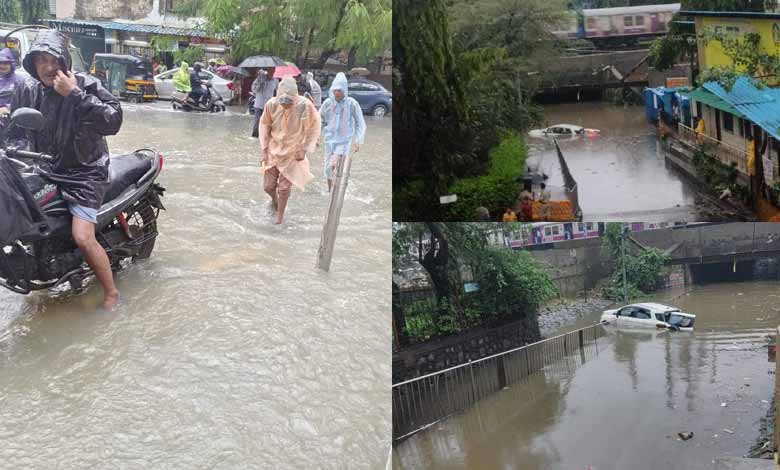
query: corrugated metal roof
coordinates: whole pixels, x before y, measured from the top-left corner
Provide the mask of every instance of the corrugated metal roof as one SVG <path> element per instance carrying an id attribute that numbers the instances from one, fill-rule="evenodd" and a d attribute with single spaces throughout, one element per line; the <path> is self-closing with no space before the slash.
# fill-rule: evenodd
<path id="1" fill-rule="evenodd" d="M 725 101 L 720 98 L 716 95 L 706 90 L 706 89 L 699 88 L 690 92 L 681 92 L 681 94 L 694 100 L 729 113 L 741 118 L 745 116 L 742 113 Z"/>
<path id="2" fill-rule="evenodd" d="M 742 113 L 746 118 L 755 123 L 780 141 L 780 89 L 766 87 L 758 88 L 752 80 L 744 76 L 738 78 L 731 90 L 727 91 L 719 84 L 715 82 L 704 83 L 704 88 L 730 104 Z"/>
<path id="3" fill-rule="evenodd" d="M 46 20 L 50 23 L 69 24 L 84 26 L 97 26 L 109 30 L 114 30 L 143 33 L 179 36 L 196 37 L 215 37 L 208 34 L 203 30 L 144 24 L 119 22 L 113 21 L 99 21 L 97 20 L 91 21 L 71 19 L 53 19 L 51 20 Z"/>

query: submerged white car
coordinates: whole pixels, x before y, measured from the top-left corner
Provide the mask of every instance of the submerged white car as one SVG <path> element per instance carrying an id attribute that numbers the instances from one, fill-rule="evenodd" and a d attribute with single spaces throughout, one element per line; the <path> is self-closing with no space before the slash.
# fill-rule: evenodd
<path id="1" fill-rule="evenodd" d="M 579 126 L 567 124 L 559 124 L 548 128 L 529 130 L 529 136 L 538 138 L 551 137 L 569 137 L 582 135 L 586 135 L 590 136 L 597 135 L 600 131 L 596 129 L 590 129 Z"/>
<path id="2" fill-rule="evenodd" d="M 694 323 L 696 316 L 692 314 L 682 312 L 677 308 L 657 303 L 638 303 L 625 306 L 621 308 L 604 311 L 601 317 L 601 322 L 619 327 L 632 328 L 643 328 L 666 329 L 685 331 L 693 331 Z"/>

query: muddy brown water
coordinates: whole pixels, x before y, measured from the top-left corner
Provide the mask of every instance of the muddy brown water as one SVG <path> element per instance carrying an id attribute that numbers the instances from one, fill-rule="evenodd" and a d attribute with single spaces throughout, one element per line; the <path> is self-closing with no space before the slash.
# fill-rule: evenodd
<path id="1" fill-rule="evenodd" d="M 780 324 L 780 284 L 773 282 L 715 284 L 697 288 L 670 303 L 697 315 L 695 333 L 611 331 L 609 335 L 598 340 L 599 354 L 582 364 L 573 361 L 569 373 L 561 374 L 558 366 L 491 396 L 465 412 L 441 422 L 393 447 L 393 469 L 498 469 L 519 468 L 531 470 L 576 469 L 709 469 L 714 458 L 743 456 L 758 438 L 759 422 L 768 409 L 774 382 L 774 365 L 767 361 L 766 335 Z M 695 438 L 684 442 L 677 438 L 677 432 L 692 431 Z M 600 311 L 581 321 L 597 322 Z"/>
<path id="2" fill-rule="evenodd" d="M 354 161 L 330 274 L 313 268 L 328 201 L 322 180 L 292 195 L 285 225 L 273 226 L 261 188 L 258 142 L 249 138 L 251 118 L 237 109 L 218 115 L 172 112 L 167 102 L 147 105 L 125 105 L 125 122 L 119 135 L 108 140 L 113 154 L 147 146 L 160 148 L 166 158 L 159 182 L 167 188 L 153 257 L 117 275 L 124 305 L 111 314 L 95 313 L 103 292 L 95 283 L 85 294 L 54 297 L 42 292 L 24 297 L 0 290 L 0 468 L 220 469 L 383 468 L 387 460 L 390 436 L 390 342 L 386 319 L 390 309 L 391 119 L 368 118 L 367 142 Z M 311 159 L 314 175 L 322 176 L 320 153 Z"/>
<path id="3" fill-rule="evenodd" d="M 600 102 L 583 102 L 549 105 L 544 108 L 545 125 L 570 124 L 601 130 L 597 136 L 588 137 L 560 138 L 559 142 L 571 172 L 578 184 L 579 201 L 585 219 L 591 221 L 695 221 L 703 217 L 696 205 L 695 191 L 679 172 L 666 164 L 663 152 L 658 146 L 655 129 L 648 123 L 643 106 L 621 106 Z M 529 162 L 539 162 L 541 169 L 551 176 L 550 185 L 563 186 L 556 152 L 551 139 L 529 138 L 525 139 L 530 147 Z"/>

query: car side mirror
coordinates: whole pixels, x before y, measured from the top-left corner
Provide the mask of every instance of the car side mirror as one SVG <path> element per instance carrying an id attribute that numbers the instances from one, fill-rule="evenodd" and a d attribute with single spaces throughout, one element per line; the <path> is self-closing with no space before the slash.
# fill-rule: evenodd
<path id="1" fill-rule="evenodd" d="M 44 117 L 40 111 L 30 108 L 19 108 L 12 113 L 10 124 L 17 127 L 27 130 L 38 131 L 44 128 Z"/>

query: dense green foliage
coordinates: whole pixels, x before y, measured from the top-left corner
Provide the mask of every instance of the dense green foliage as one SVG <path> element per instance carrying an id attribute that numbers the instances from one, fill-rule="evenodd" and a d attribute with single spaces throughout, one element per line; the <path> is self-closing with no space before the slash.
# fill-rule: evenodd
<path id="1" fill-rule="evenodd" d="M 549 275 L 528 252 L 511 250 L 489 245 L 488 238 L 495 230 L 516 228 L 517 224 L 449 223 L 395 223 L 393 229 L 393 265 L 395 270 L 401 269 L 401 259 L 413 252 L 416 259 L 426 259 L 432 250 L 442 249 L 441 240 L 446 241 L 446 260 L 441 258 L 435 267 L 429 260 L 420 262 L 428 272 L 433 283 L 446 282 L 446 288 L 434 287 L 437 294 L 435 299 L 411 302 L 402 307 L 407 336 L 419 340 L 453 333 L 498 320 L 522 317 L 535 314 L 537 306 L 556 295 L 557 290 Z M 475 292 L 464 294 L 462 272 L 469 270 L 480 288 Z M 438 269 L 443 263 L 447 276 Z M 424 241 L 430 241 L 426 248 Z"/>
<path id="2" fill-rule="evenodd" d="M 474 293 L 475 302 L 483 316 L 493 316 L 500 317 L 535 313 L 538 306 L 556 296 L 558 291 L 547 271 L 526 251 L 511 250 L 503 247 L 490 247 L 481 252 L 479 258 L 474 267 L 475 277 L 481 288 Z"/>
<path id="3" fill-rule="evenodd" d="M 775 83 L 780 75 L 780 55 L 766 53 L 760 49 L 761 37 L 758 33 L 746 33 L 737 37 L 725 34 L 708 28 L 699 34 L 699 38 L 705 43 L 709 41 L 718 41 L 727 55 L 733 63 L 728 66 L 713 67 L 704 70 L 698 80 L 700 85 L 709 81 L 716 81 L 729 91 L 739 75 L 745 74 L 754 78 L 759 87 L 762 83 Z"/>
<path id="4" fill-rule="evenodd" d="M 650 48 L 649 61 L 650 65 L 659 70 L 667 70 L 683 59 L 687 59 L 692 65 L 696 64 L 694 58 L 697 51 L 697 44 L 693 25 L 682 25 L 676 22 L 680 19 L 675 15 L 667 35 L 654 41 Z M 760 12 L 764 11 L 764 2 L 760 0 L 682 0 L 682 11 L 749 11 Z"/>
<path id="5" fill-rule="evenodd" d="M 49 17 L 49 4 L 48 0 L 2 0 L 0 3 L 0 22 L 4 22 L 22 24 L 40 24 L 41 20 Z"/>
<path id="6" fill-rule="evenodd" d="M 486 174 L 480 176 L 455 180 L 448 193 L 458 195 L 458 201 L 447 206 L 447 220 L 469 220 L 474 219 L 477 207 L 484 206 L 493 214 L 502 214 L 507 207 L 514 207 L 522 186 L 517 182 L 522 177 L 527 155 L 527 150 L 524 143 L 516 133 L 506 133 L 499 146 L 490 151 L 490 162 Z"/>
<path id="7" fill-rule="evenodd" d="M 204 57 L 204 49 L 200 47 L 188 47 L 188 48 L 174 52 L 174 62 L 178 65 L 183 61 L 184 61 L 191 65 L 198 61 L 202 61 Z"/>
<path id="8" fill-rule="evenodd" d="M 531 102 L 536 82 L 529 77 L 533 60 L 549 60 L 556 55 L 555 40 L 550 33 L 568 18 L 563 0 L 449 0 L 447 9 L 443 0 L 426 1 L 399 0 L 394 2 L 395 16 L 393 36 L 395 66 L 394 83 L 395 101 L 393 139 L 394 215 L 401 220 L 440 220 L 454 213 L 440 206 L 438 199 L 450 190 L 455 180 L 483 175 L 490 169 L 490 151 L 501 143 L 501 129 L 520 131 L 539 121 L 541 111 Z M 473 180 L 465 183 L 471 192 L 480 185 Z M 456 217 L 451 220 L 473 220 L 473 213 L 465 219 Z M 484 200 L 481 205 L 492 203 Z"/>
<path id="9" fill-rule="evenodd" d="M 621 244 L 623 240 L 623 223 L 608 223 L 605 232 L 603 246 L 616 261 L 615 270 L 609 283 L 604 290 L 605 297 L 617 301 L 623 301 L 624 290 L 623 275 L 623 268 L 625 263 L 627 293 L 629 300 L 639 298 L 658 288 L 662 285 L 666 272 L 664 268 L 669 259 L 668 255 L 659 250 L 653 248 L 642 250 L 637 254 L 632 254 L 628 246 L 630 242 L 626 240 L 625 256 L 622 256 Z"/>
<path id="10" fill-rule="evenodd" d="M 714 190 L 719 193 L 724 190 L 728 189 L 737 198 L 745 202 L 749 201 L 750 194 L 748 188 L 738 184 L 738 170 L 735 164 L 727 165 L 712 157 L 707 153 L 712 151 L 705 144 L 697 148 L 693 155 L 692 162 L 697 175 L 700 177 Z"/>
<path id="11" fill-rule="evenodd" d="M 292 58 L 300 65 L 316 50 L 323 51 L 318 59 L 320 69 L 329 57 L 339 50 L 349 50 L 350 60 L 367 64 L 390 47 L 392 15 L 391 0 L 294 0 L 286 2 L 271 0 L 191 0 L 180 5 L 176 11 L 183 16 L 203 15 L 208 20 L 207 29 L 216 34 L 229 35 L 234 59 L 239 60 L 251 55 L 266 53 Z"/>

